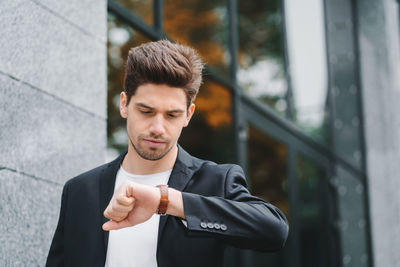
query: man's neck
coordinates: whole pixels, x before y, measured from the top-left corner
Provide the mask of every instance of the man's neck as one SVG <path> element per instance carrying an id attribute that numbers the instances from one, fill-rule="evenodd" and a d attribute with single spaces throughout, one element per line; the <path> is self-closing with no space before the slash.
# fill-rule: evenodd
<path id="1" fill-rule="evenodd" d="M 178 152 L 178 148 L 176 145 L 162 158 L 158 160 L 153 161 L 144 159 L 138 155 L 134 148 L 130 145 L 129 145 L 127 154 L 122 162 L 122 166 L 127 172 L 135 174 L 143 175 L 157 173 L 166 171 L 172 169 L 175 163 L 177 156 Z"/>

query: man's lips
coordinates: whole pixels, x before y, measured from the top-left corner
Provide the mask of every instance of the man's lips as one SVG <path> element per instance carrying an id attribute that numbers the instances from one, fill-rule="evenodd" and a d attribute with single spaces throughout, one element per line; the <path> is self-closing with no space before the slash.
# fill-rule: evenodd
<path id="1" fill-rule="evenodd" d="M 143 140 L 150 142 L 159 143 L 167 143 L 165 141 L 156 139 L 150 139 L 144 138 Z"/>
<path id="2" fill-rule="evenodd" d="M 166 142 L 166 141 L 155 139 L 149 139 L 146 138 L 142 140 L 148 145 L 153 146 L 161 146 L 165 144 Z"/>

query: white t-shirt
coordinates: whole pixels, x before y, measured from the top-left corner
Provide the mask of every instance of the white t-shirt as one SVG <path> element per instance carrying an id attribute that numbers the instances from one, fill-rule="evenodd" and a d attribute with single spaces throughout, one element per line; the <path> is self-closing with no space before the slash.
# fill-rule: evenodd
<path id="1" fill-rule="evenodd" d="M 157 215 L 153 215 L 148 221 L 131 227 L 110 231 L 109 236 L 107 254 L 105 267 L 157 267 L 156 255 L 158 234 L 159 221 L 160 217 Z M 172 170 L 148 175 L 137 175 L 126 172 L 121 166 L 116 176 L 115 191 L 124 181 L 129 180 L 134 182 L 151 186 L 155 186 L 161 184 L 167 184 Z"/>

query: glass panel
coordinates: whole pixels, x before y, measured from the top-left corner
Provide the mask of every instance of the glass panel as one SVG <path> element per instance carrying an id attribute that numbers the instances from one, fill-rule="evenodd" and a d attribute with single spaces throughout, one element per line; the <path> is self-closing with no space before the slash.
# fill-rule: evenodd
<path id="1" fill-rule="evenodd" d="M 124 65 L 130 48 L 151 40 L 149 40 L 138 32 L 134 31 L 130 27 L 125 25 L 113 16 L 109 14 L 108 17 L 108 33 L 107 52 L 108 74 L 107 123 L 107 130 L 109 153 L 109 158 L 111 159 L 118 153 L 127 148 L 128 141 L 126 133 L 126 126 L 125 121 L 120 117 L 119 108 L 119 95 L 123 89 Z"/>
<path id="2" fill-rule="evenodd" d="M 181 43 L 189 45 L 195 48 L 199 53 L 203 59 L 209 66 L 213 67 L 224 75 L 228 75 L 229 54 L 227 48 L 227 35 L 226 31 L 227 23 L 227 14 L 225 1 L 221 0 L 210 1 L 194 0 L 190 1 L 180 0 L 174 1 L 164 1 L 163 27 L 168 37 Z"/>
<path id="3" fill-rule="evenodd" d="M 365 209 L 364 196 L 365 192 L 364 187 L 361 181 L 339 166 L 337 169 L 337 187 L 339 202 L 338 200 L 340 220 L 338 224 L 340 233 L 341 233 L 342 263 L 344 267 L 348 267 L 369 266 L 368 262 L 369 260 L 367 249 L 367 230 Z"/>
<path id="4" fill-rule="evenodd" d="M 327 73 L 326 50 L 325 38 L 323 0 L 310 0 L 305 3 L 301 1 L 291 0 L 285 0 L 285 7 L 286 29 L 287 35 L 289 59 L 290 64 L 291 82 L 293 94 L 294 118 L 295 122 L 306 132 L 322 142 L 326 142 L 326 129 L 327 95 Z"/>
<path id="5" fill-rule="evenodd" d="M 283 114 L 286 110 L 287 104 L 285 99 L 287 88 L 284 69 L 284 61 L 282 22 L 280 4 L 281 0 L 273 0 L 269 1 L 261 0 L 254 0 L 252 1 L 238 1 L 239 50 L 238 53 L 238 59 L 239 67 L 237 76 L 239 84 L 242 86 L 247 94 L 266 103 L 279 112 Z"/>
<path id="6" fill-rule="evenodd" d="M 328 188 L 328 184 L 324 170 L 308 159 L 302 156 L 298 156 L 297 161 L 297 177 L 298 191 L 297 212 L 300 246 L 300 258 L 302 267 L 310 267 L 308 266 L 321 267 L 330 266 L 329 262 L 330 256 L 334 253 L 330 249 L 329 225 Z"/>
<path id="7" fill-rule="evenodd" d="M 153 25 L 153 0 L 117 0 L 117 2 L 121 4 L 124 7 L 128 9 L 133 12 L 136 16 L 138 16 L 146 23 L 150 25 Z"/>
<path id="8" fill-rule="evenodd" d="M 197 157 L 214 161 L 218 163 L 234 162 L 234 144 L 232 130 L 231 98 L 230 92 L 225 88 L 211 81 L 206 80 L 200 89 L 199 93 L 195 101 L 196 106 L 196 110 L 188 127 L 184 129 L 179 143 L 190 153 Z"/>
<path id="9" fill-rule="evenodd" d="M 287 180 L 286 176 L 287 160 L 287 147 L 283 144 L 273 139 L 251 125 L 249 127 L 248 150 L 248 175 L 251 192 L 255 195 L 268 201 L 279 208 L 289 219 L 289 203 L 287 189 Z M 273 266 L 278 267 L 283 266 L 283 251 L 276 253 L 263 253 L 253 252 L 252 266 Z"/>

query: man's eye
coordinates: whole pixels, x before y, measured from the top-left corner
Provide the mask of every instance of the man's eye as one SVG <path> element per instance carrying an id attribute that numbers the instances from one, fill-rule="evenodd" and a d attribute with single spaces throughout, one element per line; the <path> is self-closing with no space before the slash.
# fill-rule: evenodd
<path id="1" fill-rule="evenodd" d="M 171 118 L 175 118 L 178 116 L 175 114 L 170 113 L 166 115 L 169 115 L 167 116 Z"/>
<path id="2" fill-rule="evenodd" d="M 152 111 L 142 110 L 138 110 L 143 114 L 150 114 L 151 112 Z"/>

